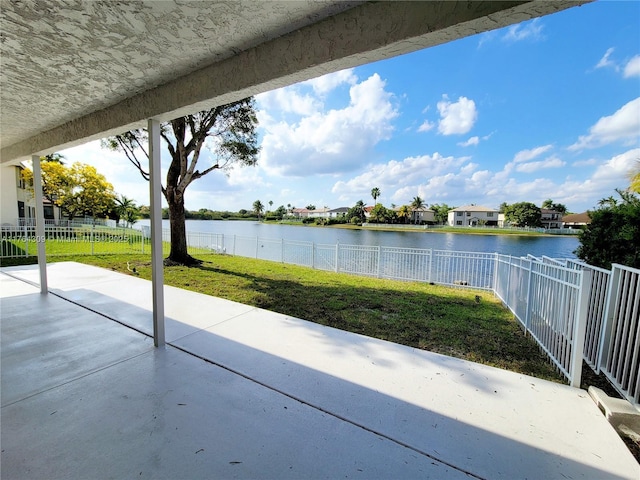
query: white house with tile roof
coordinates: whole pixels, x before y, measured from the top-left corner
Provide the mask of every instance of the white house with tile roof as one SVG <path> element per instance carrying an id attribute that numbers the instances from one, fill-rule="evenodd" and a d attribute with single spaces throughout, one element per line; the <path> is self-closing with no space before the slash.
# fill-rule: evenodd
<path id="1" fill-rule="evenodd" d="M 448 214 L 448 224 L 451 226 L 476 226 L 481 225 L 494 226 L 498 226 L 499 214 L 499 210 L 473 204 L 469 205 L 463 206 L 450 210 Z"/>

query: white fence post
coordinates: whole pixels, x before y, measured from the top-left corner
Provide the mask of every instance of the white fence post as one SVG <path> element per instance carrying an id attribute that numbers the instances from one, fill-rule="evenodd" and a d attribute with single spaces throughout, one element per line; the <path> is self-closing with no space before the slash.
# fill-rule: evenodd
<path id="1" fill-rule="evenodd" d="M 512 258 L 513 257 L 509 256 L 509 261 L 507 273 L 507 283 L 504 298 L 506 304 L 509 305 L 510 300 L 510 288 L 511 280 L 512 262 Z"/>
<path id="2" fill-rule="evenodd" d="M 24 226 L 25 249 L 25 256 L 29 256 L 28 251 L 29 253 L 29 233 L 27 225 L 27 223 L 25 220 L 23 227 Z"/>
<path id="3" fill-rule="evenodd" d="M 381 272 L 382 254 L 381 247 L 379 244 L 378 249 L 378 254 L 377 273 L 377 278 L 380 278 L 381 276 Z"/>
<path id="4" fill-rule="evenodd" d="M 528 280 L 527 290 L 526 297 L 526 306 L 525 317 L 524 321 L 526 332 L 530 331 L 530 323 L 532 300 L 531 298 L 533 270 L 534 262 L 529 259 Z"/>
<path id="5" fill-rule="evenodd" d="M 335 272 L 338 273 L 339 271 L 339 240 L 336 244 L 335 263 Z"/>
<path id="6" fill-rule="evenodd" d="M 314 268 L 315 270 L 315 255 L 316 245 L 313 241 L 312 243 L 311 260 L 311 268 Z"/>
<path id="7" fill-rule="evenodd" d="M 609 279 L 609 286 L 600 336 L 599 354 L 597 361 L 597 373 L 600 373 L 604 362 L 606 362 L 609 352 L 615 306 L 615 302 L 619 294 L 621 270 L 612 267 L 611 273 Z"/>
<path id="8" fill-rule="evenodd" d="M 578 298 L 578 307 L 575 320 L 572 337 L 571 366 L 570 377 L 571 375 L 570 384 L 573 387 L 580 388 L 585 337 L 588 310 L 589 306 L 589 296 L 593 272 L 589 269 L 584 269 L 581 273 L 581 277 L 580 288 Z"/>

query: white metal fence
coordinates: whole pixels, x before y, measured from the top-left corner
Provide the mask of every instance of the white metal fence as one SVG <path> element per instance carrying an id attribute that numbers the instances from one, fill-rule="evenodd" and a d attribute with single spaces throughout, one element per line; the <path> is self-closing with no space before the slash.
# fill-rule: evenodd
<path id="1" fill-rule="evenodd" d="M 106 226 L 114 228 L 119 226 L 115 220 L 99 218 L 85 217 L 78 217 L 71 220 L 67 219 L 45 219 L 44 222 L 46 227 L 73 227 L 88 226 L 92 225 L 97 226 Z M 3 225 L 3 227 L 9 226 L 10 227 L 25 227 L 23 226 L 35 227 L 37 219 L 29 217 L 20 217 L 15 219 L 15 225 Z"/>
<path id="2" fill-rule="evenodd" d="M 46 225 L 43 236 L 38 235 L 34 226 L 26 224 L 18 227 L 2 227 L 0 231 L 0 258 L 13 258 L 33 256 L 37 255 L 37 243 L 45 242 L 48 256 L 60 255 L 129 254 L 150 252 L 149 242 L 139 230 L 94 225 L 78 224 L 74 226 L 58 226 Z"/>
<path id="3" fill-rule="evenodd" d="M 601 330 L 598 365 L 601 370 L 626 398 L 636 404 L 640 404 L 640 270 L 621 265 L 613 264 L 610 276 L 609 288 L 610 292 L 607 298 Z"/>
<path id="4" fill-rule="evenodd" d="M 512 257 L 493 253 L 448 251 L 425 249 L 337 244 L 331 245 L 310 242 L 206 233 L 187 232 L 187 242 L 191 254 L 213 252 L 300 265 L 323 270 L 399 280 L 427 282 L 458 287 L 492 290 L 514 314 L 523 327 L 537 342 L 572 385 L 580 385 L 582 358 L 597 372 L 602 371 L 622 394 L 633 403 L 640 405 L 640 270 L 615 265 L 611 272 L 576 260 L 561 260 L 544 257 Z M 47 255 L 126 253 L 149 253 L 148 233 L 130 229 L 117 229 L 105 226 L 84 225 L 72 227 L 46 227 Z M 2 230 L 1 257 L 35 256 L 37 239 L 34 227 L 26 225 Z M 163 229 L 163 249 L 168 252 L 171 232 Z"/>
<path id="5" fill-rule="evenodd" d="M 494 292 L 513 313 L 526 331 L 534 338 L 556 366 L 569 380 L 572 385 L 580 386 L 582 360 L 582 341 L 586 317 L 586 308 L 583 303 L 581 294 L 590 278 L 584 272 L 531 257 L 525 258 L 518 258 L 501 255 L 496 255 L 496 280 Z"/>
<path id="6" fill-rule="evenodd" d="M 448 285 L 463 286 L 489 290 L 493 289 L 495 254 L 479 252 L 458 252 L 439 250 L 395 247 L 340 244 L 318 244 L 311 242 L 230 235 L 189 233 L 187 241 L 190 247 L 234 255 L 306 266 L 316 269 L 389 279 L 429 282 Z M 168 234 L 165 230 L 165 240 Z"/>

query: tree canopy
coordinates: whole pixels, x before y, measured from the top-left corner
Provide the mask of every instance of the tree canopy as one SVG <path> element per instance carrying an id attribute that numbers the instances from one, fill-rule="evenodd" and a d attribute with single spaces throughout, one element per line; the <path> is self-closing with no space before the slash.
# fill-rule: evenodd
<path id="1" fill-rule="evenodd" d="M 621 201 L 611 197 L 600 202 L 598 208 L 589 212 L 591 222 L 580 236 L 580 245 L 575 252 L 579 258 L 592 265 L 609 269 L 612 263 L 617 263 L 640 269 L 640 197 L 634 193 L 618 190 Z"/>
<path id="2" fill-rule="evenodd" d="M 359 200 L 353 207 L 351 207 L 347 213 L 347 220 L 351 222 L 364 223 L 365 219 L 366 220 L 364 207 L 365 207 L 363 200 Z"/>
<path id="3" fill-rule="evenodd" d="M 160 134 L 166 145 L 171 159 L 162 191 L 169 207 L 169 213 L 171 236 L 171 251 L 165 263 L 190 265 L 200 263 L 189 255 L 187 249 L 185 218 L 185 191 L 192 182 L 215 170 L 227 170 L 235 165 L 248 166 L 255 165 L 259 151 L 256 131 L 257 121 L 253 97 L 175 119 L 161 125 Z M 106 148 L 123 152 L 144 178 L 149 180 L 149 173 L 147 169 L 149 155 L 147 149 L 148 139 L 146 130 L 138 129 L 108 138 L 102 142 Z M 203 155 L 203 148 L 209 151 L 211 155 Z M 140 151 L 144 157 L 145 163 L 139 157 Z"/>
<path id="4" fill-rule="evenodd" d="M 51 161 L 43 161 L 41 165 L 42 175 L 43 195 L 54 204 L 60 207 L 65 214 L 71 219 L 81 216 L 88 215 L 95 217 L 106 216 L 114 206 L 116 195 L 112 184 L 92 166 L 76 162 L 69 167 L 65 166 L 59 159 L 63 158 L 59 155 Z M 33 188 L 33 171 L 25 168 L 23 175 L 28 184 Z"/>
<path id="5" fill-rule="evenodd" d="M 426 204 L 422 198 L 418 196 L 414 197 L 411 203 L 411 207 L 414 209 L 419 209 L 425 207 Z"/>
<path id="6" fill-rule="evenodd" d="M 541 209 L 534 204 L 529 202 L 519 202 L 506 206 L 505 211 L 505 220 L 512 225 L 523 227 L 541 227 Z"/>
<path id="7" fill-rule="evenodd" d="M 629 177 L 631 182 L 629 187 L 629 191 L 640 194 L 640 159 L 636 161 L 635 165 L 629 173 Z"/>
<path id="8" fill-rule="evenodd" d="M 567 207 L 563 204 L 559 203 L 555 203 L 552 199 L 546 199 L 542 204 L 541 208 L 546 209 L 552 210 L 558 212 L 564 216 L 567 212 Z"/>
<path id="9" fill-rule="evenodd" d="M 377 198 L 379 198 L 381 194 L 381 192 L 379 188 L 378 187 L 374 187 L 371 191 L 371 195 L 374 201 L 374 205 L 376 202 Z"/>
<path id="10" fill-rule="evenodd" d="M 397 217 L 396 212 L 383 206 L 380 202 L 373 207 L 370 213 L 370 222 L 375 223 L 393 223 Z"/>
<path id="11" fill-rule="evenodd" d="M 434 215 L 435 221 L 439 224 L 446 224 L 448 221 L 448 215 L 449 211 L 456 207 L 449 206 L 445 203 L 441 204 L 435 204 L 431 205 L 431 210 L 434 211 Z"/>
<path id="12" fill-rule="evenodd" d="M 402 220 L 403 223 L 407 223 L 410 221 L 412 210 L 411 212 L 411 207 L 407 205 L 403 205 L 403 207 L 402 205 L 398 211 L 397 216 L 397 217 Z"/>

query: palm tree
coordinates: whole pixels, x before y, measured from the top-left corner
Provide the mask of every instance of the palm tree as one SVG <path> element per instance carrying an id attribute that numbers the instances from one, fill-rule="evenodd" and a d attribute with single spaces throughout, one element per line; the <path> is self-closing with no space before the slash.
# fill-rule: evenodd
<path id="1" fill-rule="evenodd" d="M 425 207 L 425 203 L 423 199 L 421 197 L 417 196 L 415 197 L 414 197 L 412 201 L 411 206 L 414 212 L 415 211 L 421 209 Z M 416 215 L 415 222 L 417 225 L 418 221 L 418 215 Z"/>
<path id="2" fill-rule="evenodd" d="M 268 202 L 270 206 L 270 210 L 272 209 L 273 201 L 271 200 Z"/>
<path id="3" fill-rule="evenodd" d="M 398 212 L 398 218 L 402 219 L 404 223 L 407 223 L 411 216 L 411 207 L 407 205 L 402 205 L 404 206 L 401 206 Z"/>
<path id="4" fill-rule="evenodd" d="M 258 217 L 258 221 L 260 221 L 260 217 L 261 215 L 264 211 L 264 206 L 261 202 L 260 200 L 256 200 L 253 204 L 253 208 L 254 214 L 255 212 Z"/>
<path id="5" fill-rule="evenodd" d="M 115 198 L 116 203 L 115 212 L 118 217 L 117 224 L 121 218 L 125 220 L 125 226 L 129 226 L 129 223 L 134 223 L 137 218 L 137 207 L 133 200 L 123 195 L 119 195 L 121 196 Z"/>
<path id="6" fill-rule="evenodd" d="M 598 205 L 602 207 L 613 207 L 617 205 L 617 199 L 612 196 L 607 197 L 609 198 L 604 198 L 600 200 L 599 199 Z"/>
<path id="7" fill-rule="evenodd" d="M 371 196 L 372 196 L 374 200 L 374 204 L 375 204 L 377 199 L 381 194 L 380 188 L 376 187 L 371 190 Z"/>
<path id="8" fill-rule="evenodd" d="M 353 208 L 353 215 L 354 217 L 358 217 L 359 220 L 362 224 L 364 222 L 366 218 L 364 209 L 365 205 L 363 201 L 359 200 L 355 205 Z"/>
<path id="9" fill-rule="evenodd" d="M 411 205 L 412 208 L 416 209 L 423 208 L 425 205 L 424 200 L 420 198 L 422 197 L 417 196 L 413 198 Z"/>

